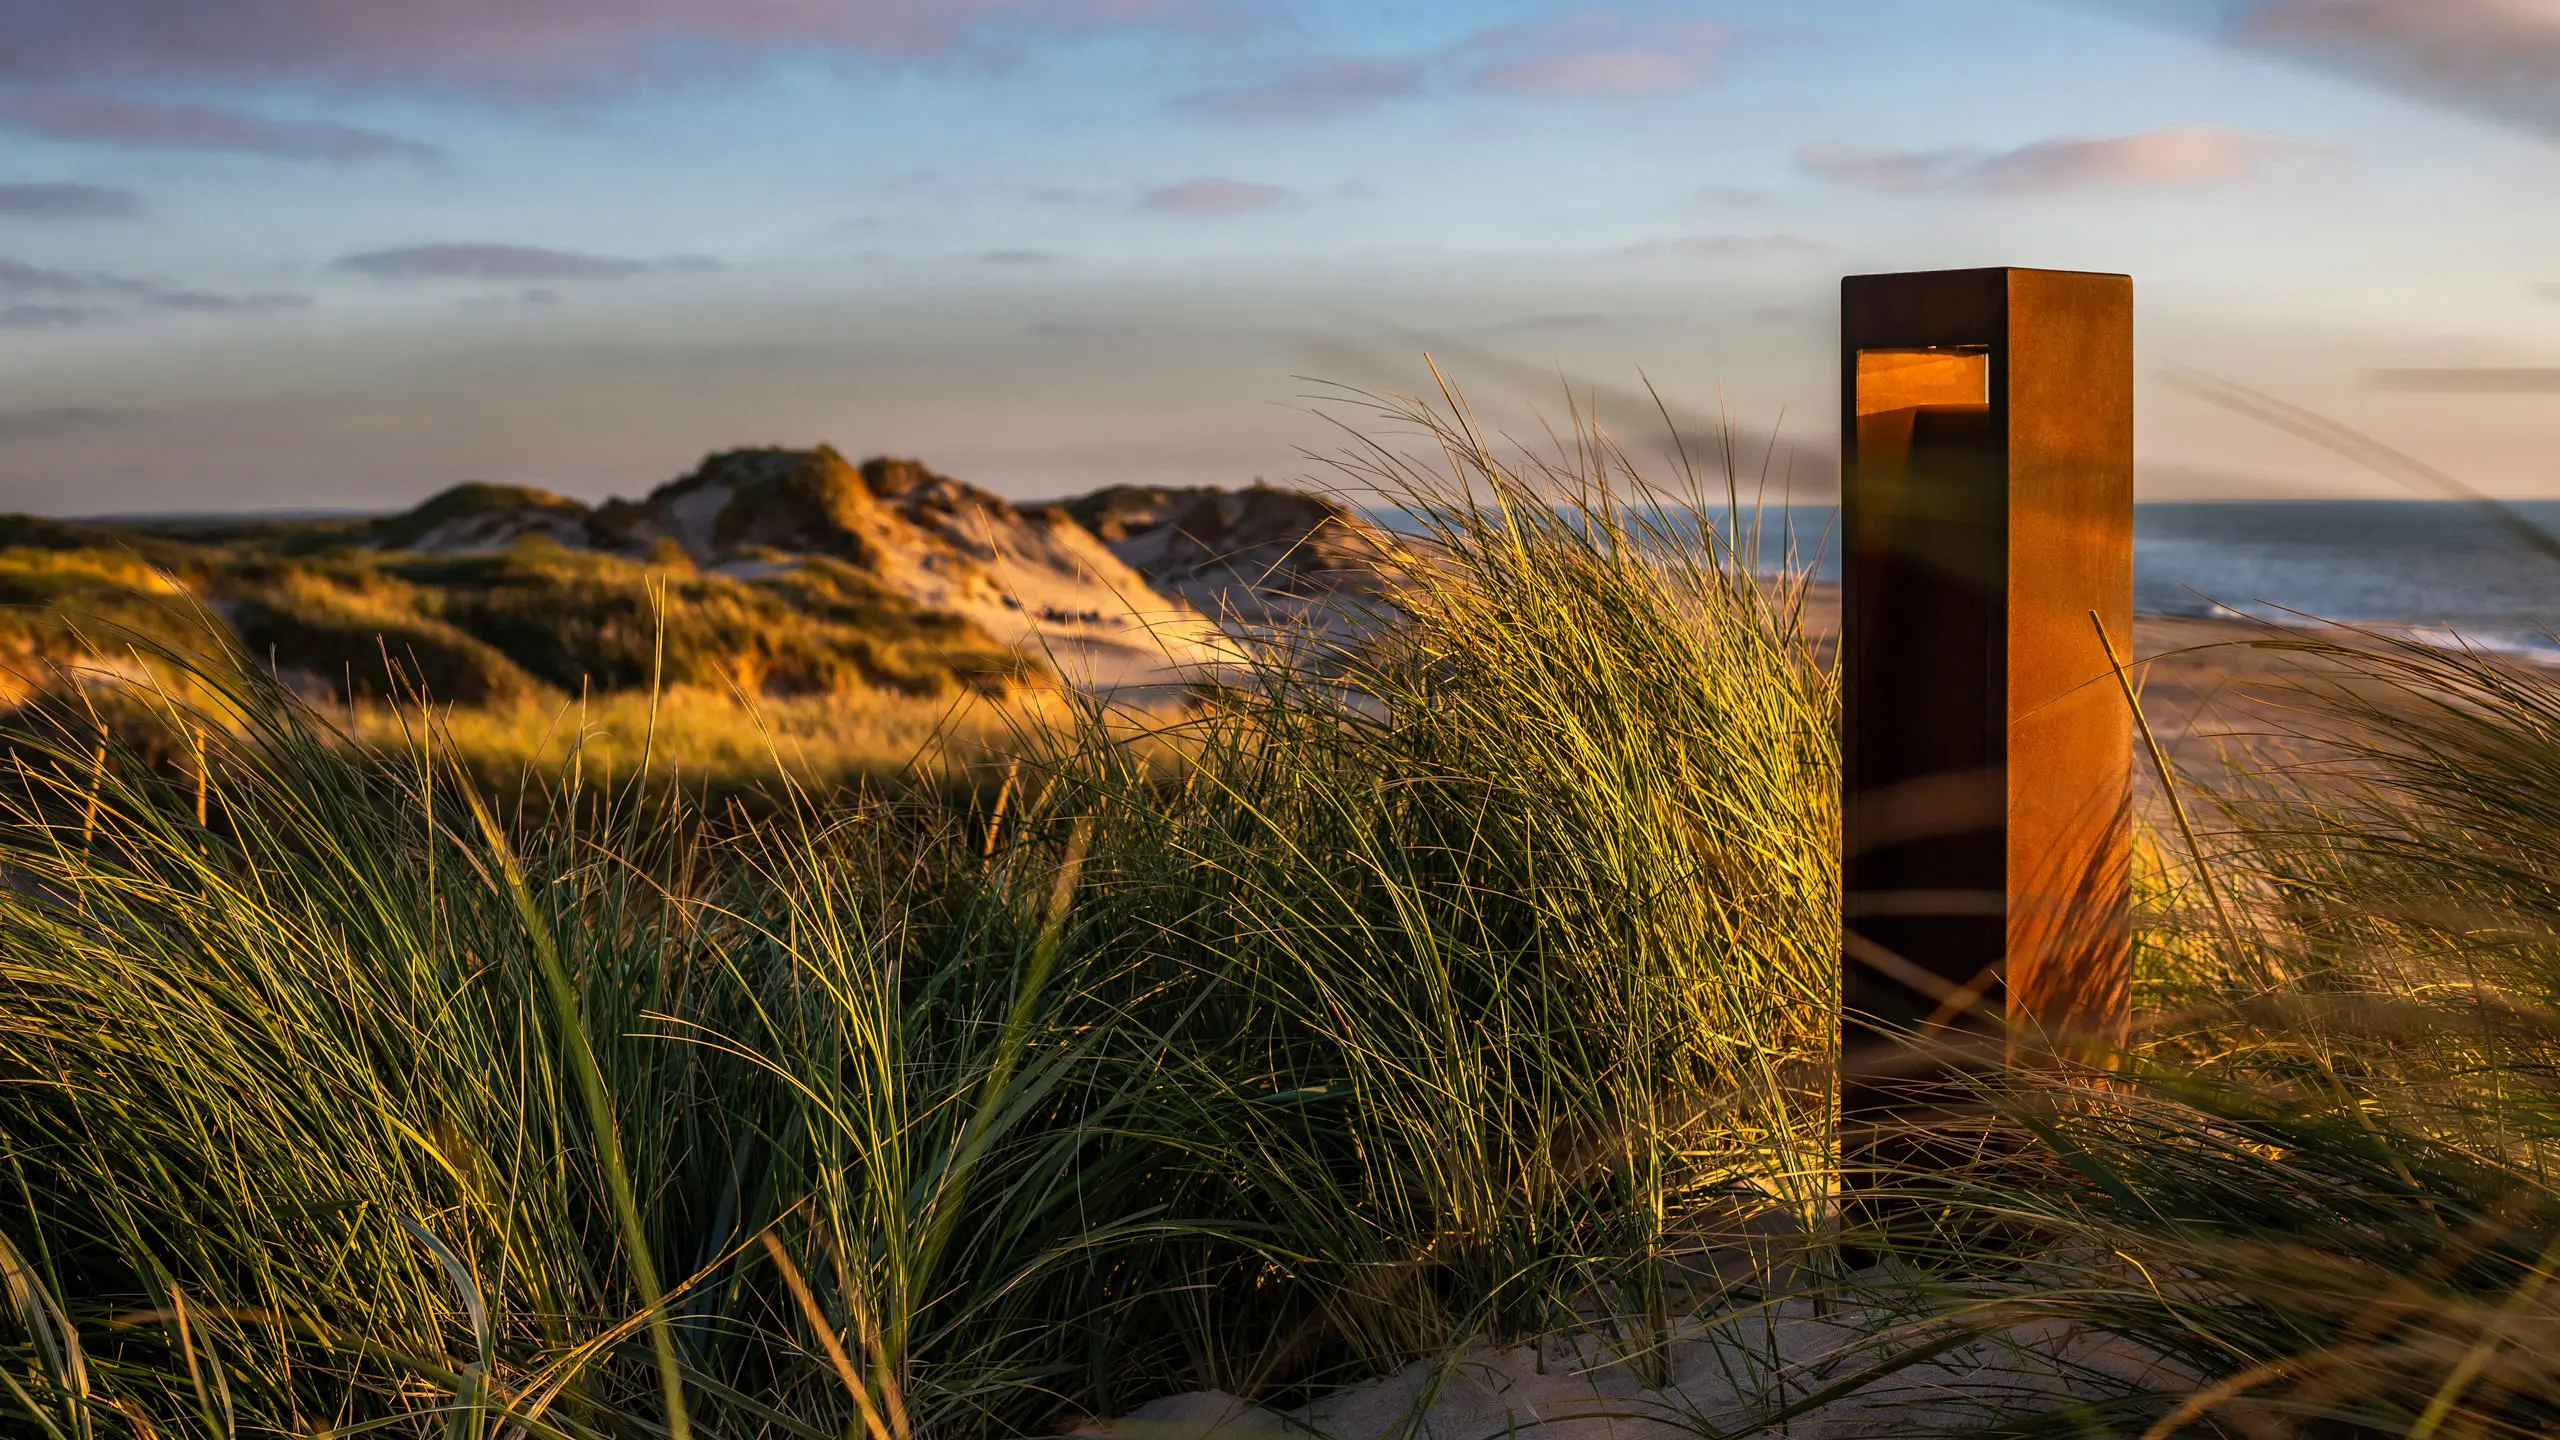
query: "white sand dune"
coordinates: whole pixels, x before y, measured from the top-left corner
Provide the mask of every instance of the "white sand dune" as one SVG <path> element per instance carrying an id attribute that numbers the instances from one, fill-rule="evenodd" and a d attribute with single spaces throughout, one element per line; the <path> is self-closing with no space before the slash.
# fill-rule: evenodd
<path id="1" fill-rule="evenodd" d="M 516 487 L 458 486 L 390 530 L 384 543 L 436 554 L 499 550 L 530 538 L 641 559 L 681 552 L 681 562 L 746 581 L 770 579 L 817 556 L 853 568 L 884 592 L 966 619 L 995 641 L 1046 661 L 1065 684 L 1125 698 L 1163 698 L 1232 665 L 1239 645 L 1293 631 L 1340 639 L 1358 632 L 1389 584 L 1365 522 L 1323 498 L 1260 486 L 1245 490 L 1116 488 L 1053 504 L 1020 506 L 907 459 L 877 458 L 855 465 L 825 446 L 813 450 L 749 449 L 719 453 L 637 502 L 615 500 L 592 509 L 568 498 Z"/>

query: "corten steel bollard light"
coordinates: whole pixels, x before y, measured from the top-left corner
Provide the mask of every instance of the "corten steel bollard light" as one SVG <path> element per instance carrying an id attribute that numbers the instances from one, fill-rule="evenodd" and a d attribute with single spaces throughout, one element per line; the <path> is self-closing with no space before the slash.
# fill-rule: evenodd
<path id="1" fill-rule="evenodd" d="M 1956 1110 L 1965 1071 L 2045 1056 L 2100 1053 L 2122 1042 L 2128 1018 L 2131 721 L 2107 645 L 2128 654 L 2132 570 L 2131 281 L 2123 276 L 2004 268 L 1848 277 L 1843 283 L 1844 691 L 1842 1154 L 1852 1196 L 1892 1187 L 1883 1174 L 1944 1166 L 1970 1147 Z"/>

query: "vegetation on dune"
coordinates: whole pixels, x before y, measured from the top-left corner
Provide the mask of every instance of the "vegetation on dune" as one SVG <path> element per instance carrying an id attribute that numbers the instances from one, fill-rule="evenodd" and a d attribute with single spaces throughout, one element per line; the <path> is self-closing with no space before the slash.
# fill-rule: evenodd
<path id="1" fill-rule="evenodd" d="M 506 652 L 439 616 L 439 597 L 391 572 L 360 562 L 305 564 L 277 562 L 247 567 L 232 577 L 229 614 L 242 646 L 253 659 L 263 657 L 273 670 L 306 676 L 352 697 L 383 699 L 411 689 L 439 700 L 477 706 L 530 698 L 537 680 Z M 318 668 L 334 660 L 340 668 L 335 676 Z"/>
<path id="2" fill-rule="evenodd" d="M 648 763 L 651 785 L 685 791 L 718 828 L 771 815 L 794 804 L 794 789 L 825 795 L 844 789 L 895 794 L 916 790 L 946 791 L 953 804 L 990 802 L 1026 739 L 1078 721 L 1078 700 L 1056 689 L 990 696 L 969 691 L 930 700 L 876 689 L 741 701 L 731 690 L 681 687 L 574 699 L 540 698 L 510 705 L 450 709 L 436 717 L 434 744 L 445 759 L 495 797 L 524 798 L 546 813 L 559 778 L 582 772 L 589 800 L 615 794 Z M 397 751 L 418 742 L 419 718 L 405 706 L 358 706 L 352 726 L 360 744 Z M 1143 732 L 1163 718 L 1151 712 L 1133 718 L 1132 730 Z"/>
<path id="3" fill-rule="evenodd" d="M 563 547 L 534 530 L 498 548 L 434 554 L 392 548 L 481 515 L 581 511 L 573 502 L 509 487 L 463 486 L 397 518 L 360 524 L 191 527 L 200 538 L 26 517 L 0 518 L 0 701 L 24 704 L 89 688 L 89 703 L 121 717 L 136 708 L 93 679 L 119 675 L 189 692 L 192 669 L 227 664 L 234 651 L 308 697 L 364 707 L 425 700 L 472 710 L 464 728 L 487 742 L 524 730 L 522 715 L 557 716 L 568 701 L 672 689 L 736 697 L 726 752 L 743 763 L 758 748 L 755 706 L 834 696 L 859 715 L 879 720 L 908 700 L 916 721 L 861 757 L 861 768 L 896 768 L 914 751 L 912 732 L 957 707 L 1046 685 L 1038 663 L 958 616 L 922 606 L 834 558 L 775 553 L 743 575 L 701 571 L 681 548 L 664 541 L 644 559 Z"/>
<path id="4" fill-rule="evenodd" d="M 1531 1334 L 1602 1294 L 1668 1321 L 1662 1259 L 1757 1206 L 1801 1207 L 1794 1143 L 1822 1129 L 1830 682 L 1792 636 L 1792 611 L 1717 555 L 1619 526 L 1605 494 L 1568 517 L 1477 456 L 1492 501 L 1441 510 L 1445 556 L 1400 645 L 1338 659 L 1317 689 L 1288 655 L 1143 754 L 1098 709 L 1033 753 L 989 812 L 851 800 L 717 847 L 660 802 L 564 806 L 553 823 L 494 830 L 434 735 L 372 759 L 325 740 L 322 717 L 251 675 L 226 680 L 203 824 L 185 793 L 72 728 L 24 758 L 5 832 L 18 885 L 0 900 L 0 1061 L 24 1315 L 47 1328 L 11 1353 L 25 1413 L 57 1428 L 351 1429 L 370 1423 L 582 1437 L 668 1422 L 651 1335 L 663 1334 L 691 1417 L 724 1433 L 1012 1434 L 1204 1382 L 1261 1392 L 1357 1375 L 1486 1328 Z"/>
<path id="5" fill-rule="evenodd" d="M 930 697 L 967 685 L 990 689 L 1032 676 L 1030 663 L 990 641 L 959 617 L 928 611 L 868 584 L 857 571 L 822 559 L 776 568 L 779 574 L 764 582 L 663 571 L 605 554 L 570 550 L 530 537 L 497 554 L 415 558 L 388 562 L 382 569 L 433 597 L 423 609 L 506 655 L 538 680 L 557 689 L 644 690 L 653 682 L 710 687 L 733 685 L 752 694 L 796 695 L 871 685 Z"/>
<path id="6" fill-rule="evenodd" d="M 45 685 L 48 674 L 64 665 L 94 660 L 99 650 L 92 637 L 112 630 L 136 634 L 189 654 L 210 658 L 207 623 L 178 579 L 129 552 L 84 546 L 56 548 L 21 544 L 0 548 L 0 702 L 13 701 Z"/>
<path id="7" fill-rule="evenodd" d="M 182 578 L 193 578 L 221 554 L 198 543 L 153 532 L 103 524 L 27 515 L 0 516 L 0 547 L 25 552 L 94 552 L 99 556 L 133 560 Z M 35 563 L 22 555 L 21 563 Z"/>
<path id="8" fill-rule="evenodd" d="M 584 504 L 537 487 L 468 482 L 450 487 L 404 513 L 375 520 L 367 529 L 367 537 L 381 547 L 400 551 L 413 548 L 440 529 L 482 517 L 515 515 L 528 512 L 541 516 L 555 516 L 564 523 L 583 528 L 590 510 Z"/>
<path id="9" fill-rule="evenodd" d="M 996 795 L 806 794 L 743 834 L 703 824 L 676 791 L 636 783 L 637 743 L 519 805 L 486 800 L 464 723 L 378 709 L 367 746 L 255 671 L 200 667 L 195 706 L 145 697 L 205 749 L 201 789 L 63 707 L 21 710 L 0 810 L 1 1261 L 18 1323 L 0 1336 L 12 1423 L 52 1436 L 391 1432 L 496 1435 L 1014 1436 L 1196 1386 L 1283 1399 L 1466 1345 L 1568 1329 L 1644 1367 L 1701 1344 L 1760 1408 L 1691 1422 L 1700 1434 L 1744 1434 L 1951 1364 L 1891 1433 L 2534 1436 L 2560 1427 L 2556 1045 L 2560 1045 L 2560 680 L 2486 658 L 2359 636 L 2270 638 L 2328 648 L 2298 763 L 2195 796 L 2205 846 L 2145 844 L 2140 1034 L 2104 1085 L 2050 1070 L 1984 1082 L 1983 1116 L 2006 1135 L 1970 1171 L 1913 1179 L 1941 1222 L 1851 1275 L 1829 1247 L 1837 896 L 1833 678 L 1797 625 L 1801 580 L 1755 577 L 1756 536 L 1699 533 L 1594 433 L 1547 467 L 1499 459 L 1458 415 L 1397 408 L 1442 447 L 1433 465 L 1365 447 L 1343 462 L 1425 521 L 1393 632 L 1372 642 L 1285 638 L 1173 728 L 1138 734 L 1099 703 L 1060 696 Z M 407 557 L 330 575 L 351 600 L 434 587 L 454 560 Z M 1789 1314 L 1863 1332 L 1846 1353 L 1801 1366 L 1764 1339 Z M 470 564 L 538 569 L 555 596 L 612 578 L 532 546 Z M 689 722 L 677 690 L 619 697 L 648 738 Z"/>

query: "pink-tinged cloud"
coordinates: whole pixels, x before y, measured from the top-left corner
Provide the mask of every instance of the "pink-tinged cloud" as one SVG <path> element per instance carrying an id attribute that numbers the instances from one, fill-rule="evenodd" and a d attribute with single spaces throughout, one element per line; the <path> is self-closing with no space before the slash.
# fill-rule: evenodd
<path id="1" fill-rule="evenodd" d="M 19 93 L 0 103 L 0 125 L 50 139 L 123 148 L 225 151 L 287 159 L 350 162 L 384 158 L 437 159 L 441 152 L 421 142 L 365 128 L 334 123 L 278 120 L 227 107 L 147 101 L 96 92 L 46 89 Z"/>
<path id="2" fill-rule="evenodd" d="M 130 218 L 144 213 L 140 197 L 126 189 L 69 183 L 29 183 L 25 184 L 0 184 L 0 219 L 79 220 Z"/>
<path id="3" fill-rule="evenodd" d="M 1890 192 L 1918 192 L 1944 187 L 1980 160 L 1980 152 L 1952 149 L 1922 150 L 1860 150 L 1816 145 L 1799 151 L 1798 167 L 1818 177 L 1857 188 Z"/>
<path id="4" fill-rule="evenodd" d="M 1609 13 L 1587 12 L 1483 31 L 1450 52 L 1470 88 L 1485 92 L 1567 96 L 1651 94 L 1696 88 L 1713 78 L 1714 65 L 1735 34 L 1732 25 L 1713 21 L 1632 18 Z"/>
<path id="5" fill-rule="evenodd" d="M 2044 192 L 2099 186 L 2168 187 L 2251 177 L 2272 159 L 2312 153 L 2315 148 L 2299 142 L 2207 125 L 2187 125 L 2110 138 L 2066 138 L 2034 144 L 1991 156 L 1975 167 L 1970 182 L 1982 190 Z"/>
<path id="6" fill-rule="evenodd" d="M 1175 98 L 1176 109 L 1227 119 L 1322 119 L 1421 93 L 1427 66 L 1417 58 L 1336 57 L 1298 65 L 1262 82 L 1198 90 Z"/>
<path id="7" fill-rule="evenodd" d="M 1002 50 L 1030 36 L 1134 25 L 1184 25 L 1202 21 L 1216 0 L 0 0 L 0 78 L 47 81 L 104 79 L 345 79 L 374 82 L 556 87 L 668 72 L 705 51 L 803 47 L 897 59 L 926 59 L 966 49 Z"/>
<path id="8" fill-rule="evenodd" d="M 717 268 L 716 263 L 698 256 L 656 261 L 491 242 L 427 242 L 346 255 L 334 262 L 334 268 L 386 280 L 463 280 L 504 283 L 585 280 L 617 280 L 660 271 L 697 271 Z"/>
<path id="9" fill-rule="evenodd" d="M 2277 160 L 2326 153 L 2302 142 L 2205 125 L 2189 125 L 2113 137 L 2063 137 L 2003 151 L 1949 149 L 1862 151 L 1815 147 L 1799 152 L 1799 164 L 1806 172 L 1853 187 L 1901 194 L 1951 189 L 1994 194 L 2043 194 L 2095 188 L 2174 188 L 2251 178 Z"/>
<path id="10" fill-rule="evenodd" d="M 1176 97 L 1172 106 L 1182 112 L 1233 120 L 1322 120 L 1451 87 L 1490 94 L 1541 96 L 1632 96 L 1686 90 L 1707 83 L 1736 28 L 1723 22 L 1631 17 L 1608 12 L 1578 12 L 1544 20 L 1486 28 L 1436 51 L 1408 56 L 1330 56 L 1303 61 L 1251 82 L 1196 90 Z"/>
<path id="11" fill-rule="evenodd" d="M 1143 208 L 1154 213 L 1189 216 L 1223 216 L 1270 209 L 1283 203 L 1289 194 L 1283 187 L 1212 177 L 1198 177 L 1149 191 L 1142 199 Z"/>
<path id="12" fill-rule="evenodd" d="M 2527 121 L 2541 128 L 2560 128 L 2560 4 L 2550 0 L 2246 0 L 2230 21 L 2228 33 L 2243 43 L 2336 68 L 2343 67 L 2425 95 Z"/>
<path id="13" fill-rule="evenodd" d="M 1698 65 L 1683 57 L 1638 48 L 1596 52 L 1488 67 L 1472 78 L 1475 87 L 1483 90 L 1541 94 L 1645 93 L 1689 88 L 1701 81 Z"/>

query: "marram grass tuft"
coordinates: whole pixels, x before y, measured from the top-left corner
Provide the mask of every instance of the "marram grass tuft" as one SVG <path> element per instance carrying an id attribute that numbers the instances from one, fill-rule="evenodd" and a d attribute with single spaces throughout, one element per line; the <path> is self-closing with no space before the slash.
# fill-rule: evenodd
<path id="1" fill-rule="evenodd" d="M 1030 1434 L 1181 1388 L 1300 1394 L 1466 1343 L 1595 1321 L 1660 1333 L 1683 1312 L 1717 1238 L 1764 1215 L 1817 1216 L 1824 1187 L 1835 887 L 1831 676 L 1799 634 L 1800 579 L 1752 574 L 1750 537 L 1701 533 L 1592 429 L 1546 463 L 1501 459 L 1455 414 L 1400 405 L 1434 437 L 1419 460 L 1370 449 L 1359 478 L 1420 519 L 1401 600 L 1360 639 L 1285 639 L 1242 658 L 1181 725 L 1131 724 L 1099 705 L 1018 731 L 1013 772 L 994 802 L 897 791 L 794 792 L 745 832 L 708 826 L 647 776 L 656 731 L 597 794 L 565 763 L 550 803 L 494 803 L 434 712 L 359 742 L 245 662 L 160 652 L 128 701 L 179 741 L 152 753 L 75 702 L 18 711 L 0 787 L 0 1239 L 13 1319 L 0 1334 L 10 1422 L 51 1436 L 289 1434 L 951 1436 Z"/>

